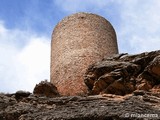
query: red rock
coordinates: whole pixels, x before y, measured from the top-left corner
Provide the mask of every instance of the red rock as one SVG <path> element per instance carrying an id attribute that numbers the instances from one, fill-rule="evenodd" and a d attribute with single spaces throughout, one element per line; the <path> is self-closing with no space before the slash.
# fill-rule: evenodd
<path id="1" fill-rule="evenodd" d="M 160 63 L 160 51 L 154 51 L 152 52 L 144 53 L 133 55 L 123 54 L 119 54 L 111 57 L 106 57 L 101 61 L 95 63 L 91 65 L 90 66 L 87 70 L 84 77 L 84 81 L 86 85 L 88 88 L 89 94 L 101 94 L 105 93 L 110 94 L 124 95 L 129 94 L 136 90 L 140 90 L 149 91 L 156 86 L 160 84 Z M 152 90 L 156 90 L 160 89 L 160 88 L 156 88 Z"/>
<path id="2" fill-rule="evenodd" d="M 155 78 L 160 79 L 160 55 L 156 57 L 155 57 L 153 61 L 151 62 L 147 68 L 147 71 L 151 74 L 153 75 L 151 76 L 157 77 Z"/>
<path id="3" fill-rule="evenodd" d="M 33 91 L 33 93 L 39 96 L 41 96 L 54 97 L 59 96 L 59 94 L 57 90 L 56 85 L 55 87 L 52 83 L 45 81 L 41 81 L 40 83 L 36 85 Z"/>

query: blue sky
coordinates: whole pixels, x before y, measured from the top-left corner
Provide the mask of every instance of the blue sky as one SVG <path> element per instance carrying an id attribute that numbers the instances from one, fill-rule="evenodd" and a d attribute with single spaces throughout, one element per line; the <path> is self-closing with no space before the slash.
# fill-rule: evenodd
<path id="1" fill-rule="evenodd" d="M 116 30 L 118 42 L 119 50 L 120 53 L 125 52 L 132 54 L 147 51 L 151 51 L 160 49 L 160 16 L 159 12 L 160 6 L 160 1 L 158 0 L 94 0 L 84 0 L 86 1 L 78 0 L 0 0 L 0 92 L 14 92 L 20 89 L 25 90 L 32 92 L 33 89 L 36 83 L 38 83 L 42 80 L 47 79 L 49 80 L 50 58 L 50 46 L 51 36 L 53 29 L 58 22 L 65 17 L 73 13 L 80 12 L 89 12 L 101 15 L 102 16 L 109 20 Z"/>

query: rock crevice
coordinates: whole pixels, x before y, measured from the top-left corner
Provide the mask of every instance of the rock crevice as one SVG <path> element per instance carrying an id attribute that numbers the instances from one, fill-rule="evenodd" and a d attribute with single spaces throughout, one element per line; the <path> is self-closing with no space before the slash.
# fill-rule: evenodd
<path id="1" fill-rule="evenodd" d="M 107 93 L 112 94 L 123 95 L 131 93 L 135 90 L 144 90 L 148 91 L 159 87 L 160 88 L 160 51 L 152 51 L 154 52 L 143 53 L 134 55 L 122 54 L 114 55 L 116 56 L 107 57 L 98 62 L 94 64 L 90 65 L 86 72 L 84 77 L 84 81 L 88 88 L 89 94 L 94 94 Z"/>

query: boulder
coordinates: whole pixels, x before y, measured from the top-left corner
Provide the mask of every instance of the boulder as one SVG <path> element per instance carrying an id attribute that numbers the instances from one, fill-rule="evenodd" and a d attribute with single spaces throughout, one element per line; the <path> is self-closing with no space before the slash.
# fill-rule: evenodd
<path id="1" fill-rule="evenodd" d="M 55 87 L 52 83 L 48 82 L 47 81 L 46 79 L 45 81 L 41 81 L 40 83 L 36 85 L 33 91 L 33 94 L 35 94 L 39 96 L 54 97 L 59 96 L 59 94 L 57 90 L 56 85 Z"/>

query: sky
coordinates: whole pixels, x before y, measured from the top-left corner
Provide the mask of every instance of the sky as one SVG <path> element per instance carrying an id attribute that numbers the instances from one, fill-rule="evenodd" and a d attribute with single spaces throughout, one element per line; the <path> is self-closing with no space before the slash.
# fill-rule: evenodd
<path id="1" fill-rule="evenodd" d="M 65 17 L 74 13 L 79 12 L 87 12 L 97 14 L 107 19 L 112 24 L 116 31 L 118 43 L 119 51 L 120 53 L 124 53 L 135 54 L 148 51 L 152 51 L 160 49 L 160 15 L 159 11 L 160 7 L 160 0 L 0 0 L 0 92 L 7 92 L 12 93 L 18 90 L 23 90 L 32 92 L 36 84 L 45 79 L 49 81 L 50 77 L 50 49 L 51 35 L 53 30 L 57 23 Z"/>

